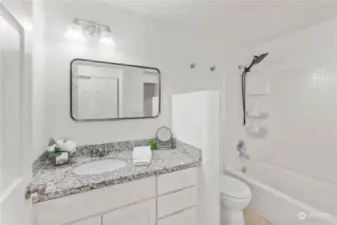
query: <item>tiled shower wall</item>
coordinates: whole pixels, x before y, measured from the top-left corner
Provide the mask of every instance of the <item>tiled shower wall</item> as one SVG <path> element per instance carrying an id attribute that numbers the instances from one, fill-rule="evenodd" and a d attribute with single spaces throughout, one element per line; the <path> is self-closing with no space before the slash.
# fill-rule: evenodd
<path id="1" fill-rule="evenodd" d="M 248 87 L 251 81 L 260 77 L 265 77 L 270 83 L 270 92 L 267 96 L 253 97 L 248 97 L 248 110 L 252 107 L 253 102 L 261 109 L 269 112 L 270 116 L 264 123 L 269 129 L 268 135 L 261 139 L 253 139 L 248 137 L 242 125 L 242 112 L 240 86 L 240 73 L 227 75 L 226 90 L 227 103 L 226 108 L 227 121 L 226 126 L 226 143 L 225 158 L 227 162 L 237 156 L 236 147 L 237 142 L 240 138 L 246 141 L 248 154 L 254 159 L 266 161 L 278 166 L 300 173 L 329 185 L 334 191 L 325 198 L 327 202 L 333 198 L 332 193 L 337 193 L 337 178 L 336 174 L 337 168 L 337 43 L 337 20 L 333 20 L 295 32 L 257 47 L 255 52 L 261 53 L 270 52 L 270 54 L 260 65 L 256 66 L 248 76 Z"/>

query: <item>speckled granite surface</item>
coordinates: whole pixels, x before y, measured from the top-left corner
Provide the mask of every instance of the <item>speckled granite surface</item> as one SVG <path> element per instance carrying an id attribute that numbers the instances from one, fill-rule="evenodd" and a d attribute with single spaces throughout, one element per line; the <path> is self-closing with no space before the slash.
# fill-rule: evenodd
<path id="1" fill-rule="evenodd" d="M 104 152 L 109 154 L 113 152 L 119 151 L 123 151 L 133 149 L 134 147 L 141 146 L 146 146 L 149 141 L 155 139 L 144 139 L 142 140 L 125 141 L 119 142 L 107 143 L 92 145 L 77 146 L 76 151 L 74 154 L 75 157 L 84 156 L 90 156 L 93 149 L 98 149 L 104 151 Z M 33 164 L 33 175 L 34 173 L 34 176 L 41 166 L 45 166 L 46 154 L 42 154 L 39 158 L 39 159 L 35 160 Z M 180 142 L 175 140 L 174 144 L 175 146 L 177 142 L 179 143 Z M 183 143 L 183 145 L 187 145 Z"/>
<path id="2" fill-rule="evenodd" d="M 171 172 L 189 168 L 199 166 L 201 161 L 201 150 L 195 148 L 181 142 L 177 141 L 176 145 L 176 149 L 170 150 L 159 150 L 153 151 L 153 156 L 151 164 L 144 166 L 134 166 L 132 163 L 132 150 L 112 151 L 109 155 L 102 158 L 93 158 L 85 156 L 78 156 L 72 159 L 70 163 L 66 165 L 55 167 L 46 162 L 38 164 L 32 182 L 33 185 L 46 184 L 47 188 L 44 195 L 33 195 L 33 203 L 41 202 L 74 194 L 112 185 L 152 176 Z M 97 175 L 89 175 L 81 176 L 77 175 L 72 172 L 73 168 L 84 163 L 90 162 L 94 160 L 102 160 L 114 158 L 124 160 L 127 164 L 126 166 L 118 170 Z"/>

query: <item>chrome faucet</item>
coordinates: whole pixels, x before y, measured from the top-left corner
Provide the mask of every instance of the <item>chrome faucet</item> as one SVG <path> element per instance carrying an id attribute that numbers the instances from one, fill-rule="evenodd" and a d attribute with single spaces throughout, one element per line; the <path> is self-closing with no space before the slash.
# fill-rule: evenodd
<path id="1" fill-rule="evenodd" d="M 107 155 L 106 152 L 107 151 L 105 151 L 101 148 L 97 149 L 92 149 L 91 152 L 91 157 L 103 157 Z"/>
<path id="2" fill-rule="evenodd" d="M 240 158 L 249 159 L 249 156 L 246 152 L 246 146 L 244 142 L 245 141 L 240 140 L 237 145 L 237 149 L 239 152 L 239 156 Z"/>

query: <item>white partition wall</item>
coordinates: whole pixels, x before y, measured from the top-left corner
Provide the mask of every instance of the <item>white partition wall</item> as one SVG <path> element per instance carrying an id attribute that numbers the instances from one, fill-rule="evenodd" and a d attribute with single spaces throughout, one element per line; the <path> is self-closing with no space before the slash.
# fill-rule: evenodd
<path id="1" fill-rule="evenodd" d="M 199 170 L 197 221 L 198 225 L 220 225 L 220 179 L 221 172 L 220 141 L 219 137 L 220 133 L 220 93 L 217 91 L 202 91 L 200 92 L 196 92 L 176 95 L 172 96 L 171 119 L 171 126 L 175 136 L 178 140 L 201 149 L 202 149 L 202 165 Z"/>

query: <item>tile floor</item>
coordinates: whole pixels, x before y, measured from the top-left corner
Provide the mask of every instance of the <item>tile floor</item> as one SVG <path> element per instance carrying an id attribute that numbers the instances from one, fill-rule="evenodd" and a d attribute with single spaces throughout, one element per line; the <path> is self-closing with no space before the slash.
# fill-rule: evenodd
<path id="1" fill-rule="evenodd" d="M 244 214 L 246 225 L 272 225 L 272 224 L 257 214 L 248 210 L 247 209 L 244 213 Z"/>

